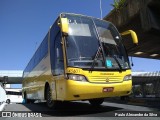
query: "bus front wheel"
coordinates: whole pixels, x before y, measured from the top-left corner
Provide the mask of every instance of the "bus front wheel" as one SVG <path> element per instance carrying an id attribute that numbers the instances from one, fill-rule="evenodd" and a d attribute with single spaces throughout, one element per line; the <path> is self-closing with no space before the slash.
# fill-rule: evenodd
<path id="1" fill-rule="evenodd" d="M 50 87 L 48 85 L 46 92 L 46 102 L 48 107 L 50 108 L 54 108 L 54 110 L 57 106 L 57 101 L 52 100 L 52 96 Z"/>
<path id="2" fill-rule="evenodd" d="M 95 98 L 97 99 L 93 99 L 89 100 L 89 103 L 94 106 L 99 106 L 104 102 L 104 98 Z"/>

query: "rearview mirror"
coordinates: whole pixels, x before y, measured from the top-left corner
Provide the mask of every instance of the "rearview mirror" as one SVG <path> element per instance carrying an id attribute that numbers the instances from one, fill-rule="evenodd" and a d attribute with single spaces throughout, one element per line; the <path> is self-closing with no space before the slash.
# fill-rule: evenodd
<path id="1" fill-rule="evenodd" d="M 123 36 L 131 34 L 132 39 L 134 44 L 137 45 L 138 45 L 138 39 L 136 33 L 132 30 L 127 30 L 129 31 L 122 32 L 121 35 Z"/>
<path id="2" fill-rule="evenodd" d="M 68 34 L 69 29 L 68 24 L 68 19 L 66 18 L 60 18 L 60 23 L 57 24 L 60 26 L 61 30 L 64 34 Z"/>

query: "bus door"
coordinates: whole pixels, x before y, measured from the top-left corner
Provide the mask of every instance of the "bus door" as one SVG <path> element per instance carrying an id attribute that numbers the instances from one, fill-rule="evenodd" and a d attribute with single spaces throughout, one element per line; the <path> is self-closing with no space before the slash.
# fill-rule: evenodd
<path id="1" fill-rule="evenodd" d="M 61 38 L 61 33 L 59 32 L 56 36 L 54 46 L 54 73 L 53 71 L 55 83 L 56 93 L 56 98 L 59 100 L 63 100 L 65 89 L 64 90 L 65 86 L 65 82 L 64 69 L 64 63 L 63 52 Z"/>

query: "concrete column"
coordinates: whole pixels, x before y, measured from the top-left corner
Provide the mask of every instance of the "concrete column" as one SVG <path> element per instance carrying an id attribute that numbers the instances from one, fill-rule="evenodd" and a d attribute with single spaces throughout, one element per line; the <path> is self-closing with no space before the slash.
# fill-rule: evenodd
<path id="1" fill-rule="evenodd" d="M 132 92 L 134 98 L 135 96 L 135 85 L 132 86 Z"/>
<path id="2" fill-rule="evenodd" d="M 160 89 L 159 84 L 160 86 L 160 80 L 157 80 L 153 82 L 155 94 L 155 97 L 160 97 Z"/>
<path id="3" fill-rule="evenodd" d="M 141 84 L 142 94 L 143 97 L 146 97 L 146 93 L 145 88 L 146 84 Z"/>

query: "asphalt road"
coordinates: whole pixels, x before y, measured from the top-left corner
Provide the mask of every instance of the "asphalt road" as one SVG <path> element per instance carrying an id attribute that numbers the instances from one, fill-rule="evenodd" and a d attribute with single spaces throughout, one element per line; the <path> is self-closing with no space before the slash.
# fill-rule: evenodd
<path id="1" fill-rule="evenodd" d="M 71 102 L 67 103 L 63 103 L 57 110 L 47 108 L 45 103 L 27 104 L 12 104 L 6 105 L 6 106 L 3 112 L 8 111 L 17 111 L 21 113 L 25 113 L 27 111 L 33 113 L 42 113 L 43 118 L 30 118 L 31 119 L 36 119 L 41 120 L 42 119 L 49 120 L 57 119 L 76 120 L 82 120 L 86 119 L 87 120 L 91 119 L 94 120 L 94 119 L 99 120 L 104 120 L 108 119 L 112 120 L 113 119 L 122 120 L 126 120 L 130 119 L 137 120 L 142 119 L 142 120 L 146 119 L 150 120 L 150 119 L 154 120 L 159 120 L 159 117 L 135 117 L 134 116 L 130 117 L 124 117 L 122 113 L 123 113 L 126 115 L 128 113 L 138 114 L 139 113 L 144 115 L 144 112 L 149 113 L 154 113 L 153 115 L 160 112 L 160 108 L 154 108 L 141 106 L 125 104 L 115 103 L 108 102 L 104 102 L 101 107 L 95 107 L 91 106 L 88 102 Z M 0 120 L 2 119 L 9 120 L 16 120 L 23 119 L 19 117 L 12 118 L 6 117 L 4 118 L 0 118 Z M 27 120 L 28 118 L 22 118 L 25 119 Z M 45 115 L 45 119 L 44 117 Z"/>

